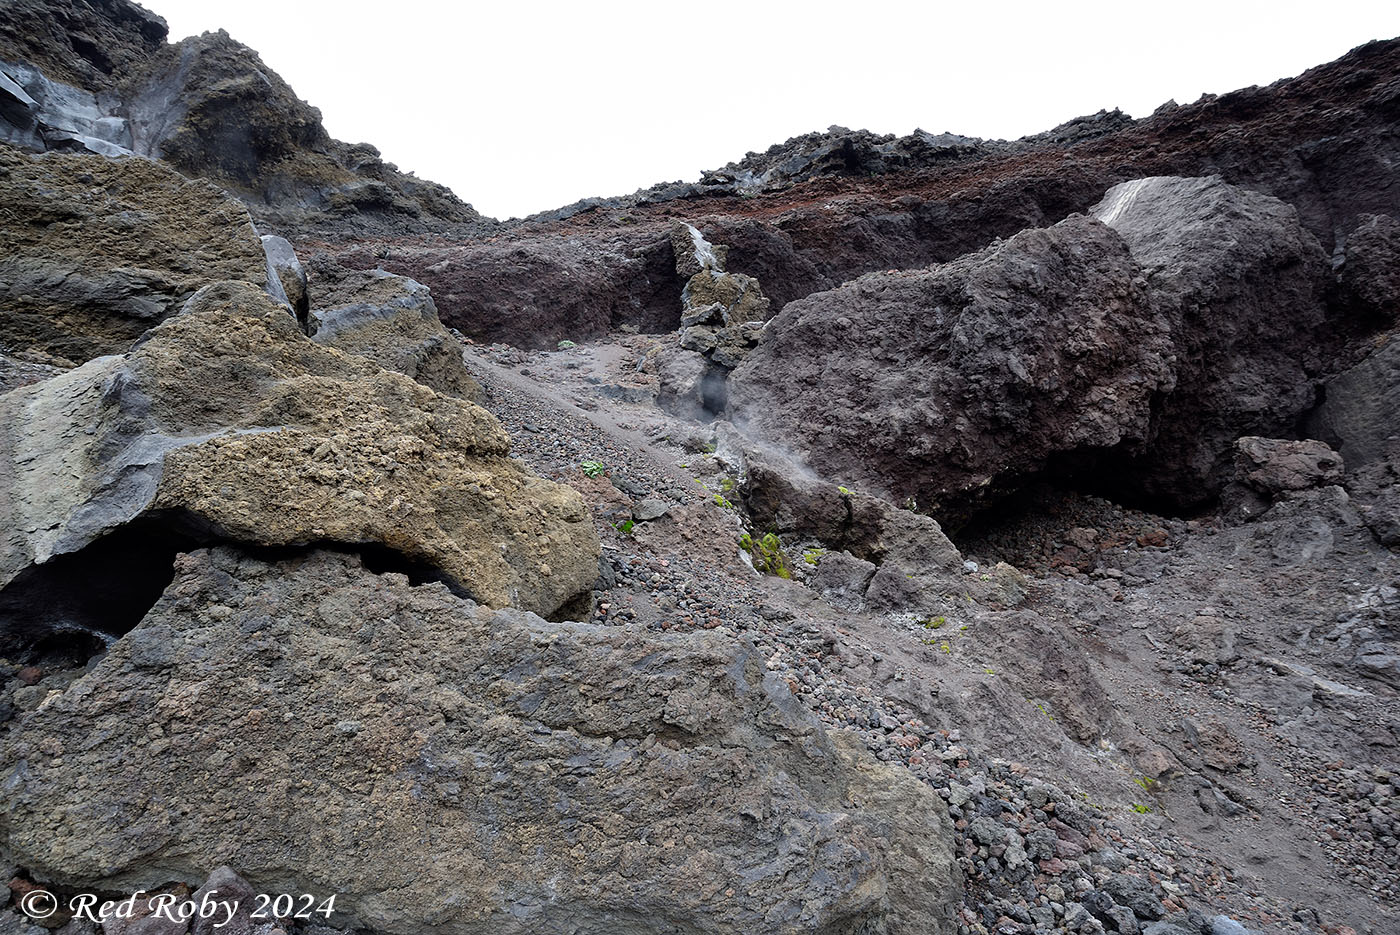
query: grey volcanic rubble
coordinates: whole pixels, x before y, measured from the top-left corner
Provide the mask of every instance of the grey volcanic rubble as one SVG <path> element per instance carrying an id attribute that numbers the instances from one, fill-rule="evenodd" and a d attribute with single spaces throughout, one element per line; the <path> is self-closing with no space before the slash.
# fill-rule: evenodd
<path id="1" fill-rule="evenodd" d="M 260 935 L 547 933 L 1379 935 L 1400 930 L 1400 356 L 1399 40 L 1375 42 L 1297 77 L 1132 118 L 1106 111 L 1015 142 L 833 130 L 797 138 L 703 176 L 503 223 L 325 133 L 318 115 L 248 49 L 221 32 L 167 44 L 165 23 L 127 0 L 17 0 L 0 13 L 0 856 L 8 886 L 0 928 L 18 935 L 210 935 L 211 918 L 166 918 L 148 902 L 238 898 L 229 930 Z M 88 919 L 70 900 L 140 895 L 132 918 Z M 329 911 L 253 915 L 259 894 L 306 894 Z"/>

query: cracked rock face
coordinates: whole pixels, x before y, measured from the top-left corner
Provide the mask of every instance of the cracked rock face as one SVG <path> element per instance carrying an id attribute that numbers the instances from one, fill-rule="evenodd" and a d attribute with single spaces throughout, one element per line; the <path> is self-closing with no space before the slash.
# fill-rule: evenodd
<path id="1" fill-rule="evenodd" d="M 26 613 L 45 614 L 43 565 L 74 553 L 135 522 L 156 523 L 198 541 L 231 541 L 273 547 L 328 543 L 384 550 L 486 603 L 551 613 L 588 587 L 597 576 L 598 542 L 581 499 L 574 490 L 539 479 L 507 457 L 510 440 L 492 415 L 472 404 L 440 393 L 365 360 L 320 346 L 306 337 L 282 305 L 249 284 L 227 283 L 205 289 L 186 312 L 152 330 L 140 347 L 124 357 L 103 357 L 46 381 L 22 387 L 0 399 L 0 483 L 14 494 L 0 503 L 0 606 L 22 585 L 34 592 Z"/>
<path id="2" fill-rule="evenodd" d="M 267 266 L 260 241 L 244 207 L 207 182 L 188 180 L 162 164 L 141 158 L 110 159 L 92 155 L 49 154 L 31 157 L 0 147 L 0 300 L 7 308 L 0 320 L 0 344 L 37 351 L 79 363 L 104 354 L 123 353 L 140 334 L 175 312 L 200 287 L 213 280 L 240 280 L 260 286 L 267 284 Z"/>
<path id="3" fill-rule="evenodd" d="M 716 632 L 671 639 L 623 628 L 547 623 L 530 614 L 479 609 L 436 584 L 412 588 L 402 576 L 369 574 L 350 556 L 319 552 L 273 565 L 221 547 L 180 556 L 175 581 L 141 624 L 119 641 L 91 672 L 16 725 L 0 755 L 0 828 L 8 855 L 51 883 L 127 888 L 203 878 L 214 866 L 229 864 L 261 891 L 335 892 L 351 925 L 392 933 L 751 932 L 948 933 L 959 889 L 946 807 L 925 784 L 872 758 L 843 734 L 828 734 L 801 708 L 752 647 Z"/>

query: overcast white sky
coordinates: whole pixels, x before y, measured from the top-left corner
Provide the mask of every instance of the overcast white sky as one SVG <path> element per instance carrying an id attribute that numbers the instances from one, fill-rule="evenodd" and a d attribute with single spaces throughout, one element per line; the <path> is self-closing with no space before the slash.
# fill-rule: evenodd
<path id="1" fill-rule="evenodd" d="M 557 207 L 584 197 L 626 194 L 660 181 L 685 180 L 798 134 L 834 125 L 905 134 L 915 129 L 1012 139 L 1106 107 L 1143 117 L 1169 98 L 1181 102 L 1297 74 L 1368 40 L 1400 36 L 1400 3 L 1369 0 L 1118 2 L 772 2 L 490 2 L 258 0 L 141 0 L 170 23 L 172 40 L 219 27 L 251 47 L 306 100 L 321 109 L 329 133 L 348 142 L 371 142 L 402 169 L 448 185 L 481 212 L 503 218 Z"/>

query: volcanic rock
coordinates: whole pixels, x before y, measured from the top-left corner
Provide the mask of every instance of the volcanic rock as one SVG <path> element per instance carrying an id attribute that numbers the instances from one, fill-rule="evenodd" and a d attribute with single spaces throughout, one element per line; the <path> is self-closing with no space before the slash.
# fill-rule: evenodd
<path id="1" fill-rule="evenodd" d="M 1382 457 L 1364 463 L 1347 479 L 1346 486 L 1358 510 L 1378 541 L 1391 547 L 1400 546 L 1400 432 L 1390 438 Z"/>
<path id="2" fill-rule="evenodd" d="M 383 268 L 427 285 L 432 290 L 444 323 L 474 340 L 507 342 L 525 348 L 554 348 L 560 340 L 583 340 L 627 324 L 648 333 L 662 333 L 675 329 L 681 316 L 680 293 L 685 281 L 676 275 L 672 247 L 661 232 L 617 231 L 569 238 L 547 237 L 449 247 L 407 245 L 378 250 L 352 246 L 336 255 L 340 263 L 357 268 Z"/>
<path id="3" fill-rule="evenodd" d="M 1400 434 L 1400 423 L 1395 416 L 1400 410 L 1400 335 L 1391 335 L 1375 351 L 1325 384 L 1322 403 L 1309 417 L 1308 430 L 1336 447 L 1353 469 L 1385 458 L 1390 438 Z"/>
<path id="4" fill-rule="evenodd" d="M 1358 310 L 1377 317 L 1383 325 L 1392 325 L 1400 321 L 1400 221 L 1389 215 L 1365 215 L 1358 216 L 1358 224 L 1346 237 L 1341 255 L 1333 260 L 1341 262 L 1340 276 L 1349 299 Z"/>
<path id="5" fill-rule="evenodd" d="M 658 406 L 687 419 L 704 419 L 708 411 L 706 403 L 708 391 L 724 384 L 724 378 L 715 378 L 710 373 L 710 364 L 699 351 L 687 350 L 682 347 L 667 347 L 659 352 L 657 358 Z"/>
<path id="6" fill-rule="evenodd" d="M 0 61 L 0 140 L 30 151 L 58 150 L 93 153 L 109 156 L 130 155 L 132 142 L 127 120 L 110 114 L 97 94 L 47 78 L 37 67 Z"/>
<path id="7" fill-rule="evenodd" d="M 0 60 L 31 63 L 55 80 L 94 91 L 109 89 L 138 69 L 148 57 L 163 45 L 169 30 L 164 19 L 129 0 L 9 0 L 0 23 Z"/>
<path id="8" fill-rule="evenodd" d="M 1324 443 L 1314 440 L 1295 441 L 1247 436 L 1236 441 L 1235 478 L 1222 492 L 1222 506 L 1226 514 L 1236 520 L 1251 519 L 1266 510 L 1273 501 L 1287 494 L 1342 482 L 1343 462 L 1340 456 Z"/>
<path id="9" fill-rule="evenodd" d="M 319 111 L 297 98 L 291 88 L 252 51 L 219 30 L 166 45 L 166 22 L 126 0 L 87 3 L 19 1 L 7 8 L 0 39 L 0 138 L 32 150 L 83 149 L 111 156 L 130 152 L 165 160 L 187 175 L 211 179 L 245 200 L 260 222 L 288 232 L 376 233 L 456 229 L 486 230 L 495 227 L 443 186 L 398 171 L 367 144 L 350 145 L 331 139 L 323 128 Z"/>
<path id="10" fill-rule="evenodd" d="M 460 342 L 441 324 L 433 298 L 428 288 L 408 278 L 377 270 L 361 271 L 348 269 L 322 256 L 315 261 L 315 307 L 309 327 L 315 342 L 367 358 L 385 368 L 404 374 L 441 393 L 475 401 L 481 398 L 481 388 L 465 369 Z"/>
<path id="11" fill-rule="evenodd" d="M 1296 209 L 1274 198 L 1242 189 L 1212 178 L 1146 178 L 1118 185 L 1091 212 L 1123 236 L 1148 281 L 1153 308 L 1170 323 L 1176 386 L 1154 415 L 1152 445 L 1136 462 L 1145 492 L 1192 505 L 1216 492 L 1230 475 L 1233 441 L 1244 435 L 1283 436 L 1313 404 L 1315 392 L 1309 373 L 1319 369 L 1320 339 L 1325 319 L 1326 258 L 1314 237 L 1301 226 Z"/>
<path id="12" fill-rule="evenodd" d="M 1076 216 L 1046 230 L 1028 230 L 996 246 L 946 265 L 920 271 L 870 274 L 837 289 L 791 303 L 767 325 L 763 342 L 732 374 L 728 394 L 735 421 L 753 435 L 788 446 L 824 476 L 844 478 L 931 510 L 971 500 L 1005 477 L 1036 472 L 1056 453 L 1100 449 L 1146 439 L 1152 398 L 1172 387 L 1171 346 L 1166 321 L 1151 309 L 1136 266 L 1119 236 L 1095 220 Z"/>
<path id="13" fill-rule="evenodd" d="M 724 262 L 728 252 L 726 247 L 712 245 L 694 226 L 677 221 L 673 226 L 671 242 L 677 253 L 677 274 L 683 276 L 694 269 L 681 293 L 682 304 L 680 341 L 681 347 L 702 354 L 711 365 L 705 379 L 719 383 L 758 343 L 763 323 L 769 316 L 770 301 L 764 296 L 757 280 L 747 275 L 725 271 Z M 718 399 L 706 404 L 708 409 L 716 413 L 724 408 L 724 399 Z"/>
<path id="14" fill-rule="evenodd" d="M 1352 473 L 1345 483 L 1367 524 L 1382 544 L 1400 544 L 1400 430 L 1395 413 L 1400 410 L 1400 341 L 1394 333 L 1381 337 L 1381 347 L 1325 384 L 1322 403 L 1308 416 L 1307 431 L 1330 442 L 1340 451 Z"/>
<path id="15" fill-rule="evenodd" d="M 834 593 L 849 606 L 866 596 L 878 610 L 923 610 L 948 590 L 949 579 L 960 576 L 962 557 L 934 518 L 895 506 L 880 498 L 825 481 L 773 451 L 752 447 L 744 450 L 745 476 L 739 493 L 755 528 L 774 530 L 782 538 L 816 540 L 830 551 L 818 561 L 816 588 Z"/>
<path id="16" fill-rule="evenodd" d="M 1339 455 L 1323 443 L 1313 440 L 1296 441 L 1245 437 L 1236 442 L 1236 467 L 1240 481 L 1263 493 L 1271 495 L 1337 483 L 1343 478 L 1343 463 Z"/>
<path id="17" fill-rule="evenodd" d="M 7 853 L 48 883 L 126 889 L 179 879 L 194 884 L 225 863 L 261 892 L 337 893 L 337 922 L 390 933 L 751 932 L 950 933 L 960 889 L 946 808 L 931 788 L 901 769 L 877 763 L 849 734 L 824 732 L 747 642 L 708 632 L 668 639 L 625 628 L 546 623 L 533 615 L 476 608 L 437 584 L 413 588 L 399 575 L 368 575 L 352 557 L 322 552 L 272 565 L 224 547 L 179 557 L 176 580 L 143 622 L 70 689 L 51 697 L 10 732 L 0 755 L 0 830 Z"/>
<path id="18" fill-rule="evenodd" d="M 0 299 L 7 311 L 0 319 L 0 342 L 13 351 L 32 349 L 79 363 L 104 354 L 123 353 L 143 332 L 175 312 L 199 287 L 212 280 L 240 280 L 263 287 L 267 282 L 267 265 L 260 242 L 244 207 L 207 182 L 187 180 L 164 165 L 142 158 L 107 159 L 99 156 L 55 154 L 29 157 L 0 146 Z"/>
<path id="19" fill-rule="evenodd" d="M 260 239 L 267 260 L 269 292 L 278 300 L 285 301 L 301 323 L 306 327 L 310 303 L 308 290 L 307 275 L 289 241 L 282 237 L 274 235 L 262 235 Z"/>
<path id="20" fill-rule="evenodd" d="M 107 357 L 0 397 L 0 485 L 14 494 L 0 502 L 0 609 L 10 616 L 10 640 L 35 639 L 57 627 L 117 630 L 118 600 L 103 603 L 103 587 L 125 588 L 122 598 L 135 602 L 130 588 L 163 586 L 156 576 L 175 551 L 205 540 L 283 547 L 322 543 L 372 551 L 428 577 L 438 577 L 484 603 L 552 612 L 589 587 L 597 575 L 599 546 L 583 502 L 573 490 L 536 478 L 507 456 L 509 440 L 493 416 L 468 403 L 307 339 L 281 305 L 250 285 L 234 283 L 202 294 L 189 310 L 157 327 L 126 357 Z M 49 578 L 67 574 L 88 577 L 83 589 L 58 588 Z M 126 582 L 126 563 L 142 560 L 148 582 Z"/>
<path id="21" fill-rule="evenodd" d="M 0 395 L 18 387 L 42 381 L 63 372 L 68 367 L 56 366 L 48 355 L 26 353 L 21 356 L 0 355 Z"/>
<path id="22" fill-rule="evenodd" d="M 863 602 L 864 596 L 877 567 L 874 563 L 857 558 L 844 551 L 828 551 L 817 559 L 816 569 L 810 576 L 810 586 L 827 601 L 835 606 L 850 609 L 857 609 Z"/>

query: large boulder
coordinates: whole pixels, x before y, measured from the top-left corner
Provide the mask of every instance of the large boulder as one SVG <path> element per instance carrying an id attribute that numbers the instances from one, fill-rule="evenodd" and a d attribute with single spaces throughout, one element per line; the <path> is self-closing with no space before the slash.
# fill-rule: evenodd
<path id="1" fill-rule="evenodd" d="M 130 355 L 102 357 L 44 382 L 18 388 L 0 399 L 0 486 L 11 494 L 0 501 L 0 606 L 13 622 L 8 638 L 33 639 L 62 626 L 111 630 L 120 611 L 144 612 L 102 599 L 103 578 L 153 554 L 143 574 L 168 573 L 170 556 L 192 542 L 227 541 L 275 547 L 327 544 L 362 550 L 427 577 L 436 577 L 483 603 L 551 613 L 590 587 L 597 575 L 598 542 L 583 501 L 573 490 L 539 479 L 508 457 L 509 438 L 489 412 L 306 338 L 284 307 L 249 284 L 227 283 L 203 292 L 178 316 L 160 325 Z M 135 580 L 110 582 L 128 603 L 139 604 Z M 64 596 L 78 577 L 86 584 Z"/>
<path id="2" fill-rule="evenodd" d="M 657 402 L 662 408 L 688 419 L 704 419 L 723 397 L 723 377 L 713 376 L 711 365 L 701 353 L 675 346 L 662 347 L 657 356 L 658 390 Z"/>
<path id="3" fill-rule="evenodd" d="M 367 574 L 352 557 L 322 552 L 274 565 L 222 547 L 181 556 L 175 581 L 149 615 L 81 679 L 14 725 L 0 753 L 0 837 L 6 857 L 52 885 L 123 891 L 181 880 L 195 885 L 217 866 L 228 864 L 260 892 L 337 894 L 335 924 L 401 935 L 553 935 L 557 933 L 952 933 L 960 890 L 946 806 L 929 787 L 902 769 L 878 763 L 846 733 L 826 733 L 749 644 L 715 632 L 666 638 L 631 629 L 545 621 L 526 613 L 478 609 L 437 584 L 411 588 L 402 576 Z"/>
<path id="4" fill-rule="evenodd" d="M 1171 345 L 1166 322 L 1150 306 L 1136 267 L 1121 238 L 1098 221 L 1076 215 L 1049 229 L 1028 230 L 979 253 L 926 270 L 869 274 L 839 288 L 791 303 L 766 326 L 763 341 L 732 374 L 728 397 L 735 419 L 757 437 L 787 446 L 819 473 L 934 510 L 969 501 L 1009 476 L 1037 472 L 1055 454 L 1102 449 L 1146 439 L 1152 398 L 1171 388 Z"/>
<path id="5" fill-rule="evenodd" d="M 402 373 L 442 393 L 476 401 L 481 399 L 482 389 L 466 370 L 461 343 L 442 325 L 430 290 L 416 281 L 380 270 L 352 270 L 320 255 L 313 263 L 315 278 L 315 305 L 309 321 L 313 341 L 370 359 L 387 369 Z"/>
<path id="6" fill-rule="evenodd" d="M 244 207 L 207 182 L 189 180 L 157 162 L 141 158 L 109 159 L 93 155 L 49 154 L 29 157 L 0 146 L 0 301 L 6 308 L 0 319 L 0 343 L 12 351 L 35 350 L 79 363 L 100 355 L 124 352 L 146 330 L 177 311 L 188 297 L 210 280 L 239 280 L 265 287 L 268 277 L 262 246 Z"/>
<path id="7" fill-rule="evenodd" d="M 1224 488 L 1221 499 L 1225 514 L 1235 519 L 1251 519 L 1263 512 L 1276 500 L 1287 498 L 1299 492 L 1341 483 L 1344 472 L 1343 460 L 1332 448 L 1317 440 L 1272 439 L 1248 436 L 1236 440 L 1235 473 L 1231 483 Z"/>
<path id="8" fill-rule="evenodd" d="M 743 480 L 738 492 L 753 529 L 775 533 L 782 542 L 816 542 L 829 551 L 818 560 L 814 586 L 820 593 L 831 593 L 848 606 L 861 601 L 878 610 L 927 612 L 942 607 L 946 594 L 982 591 L 978 584 L 964 580 L 963 557 L 933 517 L 896 507 L 883 499 L 818 478 L 771 449 L 749 447 L 743 450 Z"/>
<path id="9" fill-rule="evenodd" d="M 1343 462 L 1336 452 L 1321 442 L 1314 440 L 1294 440 L 1245 437 L 1236 441 L 1236 475 L 1239 481 L 1264 494 L 1276 495 L 1339 483 L 1343 474 Z"/>
<path id="10" fill-rule="evenodd" d="M 1170 323 L 1176 386 L 1154 414 L 1151 446 L 1134 461 L 1133 473 L 1142 491 L 1188 506 L 1217 493 L 1233 472 L 1234 441 L 1244 435 L 1285 436 L 1314 402 L 1314 375 L 1320 369 L 1328 262 L 1316 240 L 1300 223 L 1296 209 L 1275 198 L 1229 185 L 1215 176 L 1203 178 L 1154 177 L 1124 183 L 1111 189 L 1091 213 L 1120 234 L 1146 275 L 1153 308 Z"/>

